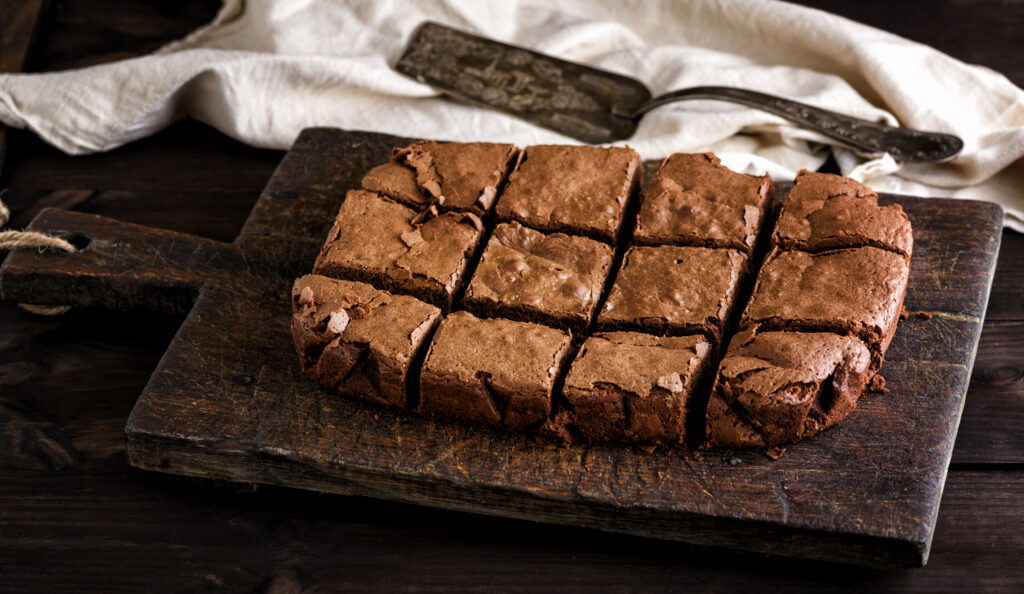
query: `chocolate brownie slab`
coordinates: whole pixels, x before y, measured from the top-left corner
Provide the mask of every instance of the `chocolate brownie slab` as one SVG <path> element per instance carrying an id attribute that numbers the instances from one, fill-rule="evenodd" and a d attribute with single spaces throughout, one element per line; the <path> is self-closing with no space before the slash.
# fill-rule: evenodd
<path id="1" fill-rule="evenodd" d="M 572 407 L 572 422 L 580 434 L 591 442 L 622 441 L 639 444 L 683 444 L 688 404 L 694 390 L 700 383 L 708 362 L 711 346 L 703 336 L 657 337 L 645 334 L 628 332 L 600 333 L 586 340 L 571 367 L 564 385 L 564 394 Z"/>
<path id="2" fill-rule="evenodd" d="M 873 370 L 877 369 L 898 322 L 909 274 L 909 266 L 904 256 L 872 246 L 811 254 L 799 251 L 772 251 L 759 273 L 752 296 L 741 320 L 741 328 L 748 328 L 759 324 L 770 330 L 826 331 L 857 336 L 868 345 L 874 355 Z"/>
<path id="3" fill-rule="evenodd" d="M 490 238 L 463 300 L 465 307 L 479 315 L 492 316 L 497 315 L 578 330 L 584 329 L 591 321 L 612 263 L 613 251 L 609 245 L 588 238 L 557 233 L 545 234 L 514 222 L 499 224 Z"/>
<path id="4" fill-rule="evenodd" d="M 425 349 L 428 335 L 441 318 L 440 309 L 412 297 L 392 294 L 363 283 L 332 279 L 314 275 L 307 275 L 295 280 L 292 291 L 292 333 L 303 370 L 330 391 L 391 408 L 407 408 L 407 379 L 411 363 L 421 349 Z"/>
<path id="5" fill-rule="evenodd" d="M 747 270 L 747 256 L 738 250 L 671 246 L 638 246 L 628 249 L 607 301 L 598 317 L 598 327 L 603 330 L 638 330 L 662 334 L 703 334 L 717 342 L 733 309 L 741 280 Z"/>
<path id="6" fill-rule="evenodd" d="M 772 237 L 773 245 L 788 249 L 818 251 L 840 248 L 872 246 L 895 252 L 909 258 L 911 254 L 913 240 L 910 222 L 900 205 L 879 206 L 877 194 L 853 180 L 835 175 L 802 170 L 798 174 L 794 185 L 784 204 Z"/>
<path id="7" fill-rule="evenodd" d="M 642 163 L 638 154 L 630 148 L 554 145 L 536 145 L 523 150 L 496 207 L 497 216 L 503 221 L 516 221 L 539 230 L 584 235 L 607 242 L 615 241 L 623 220 L 624 211 L 642 176 Z"/>
<path id="8" fill-rule="evenodd" d="M 374 168 L 362 179 L 364 188 L 411 206 L 420 207 L 436 202 L 442 210 L 469 211 L 481 216 L 492 208 L 499 188 L 518 152 L 514 145 L 493 143 L 451 143 L 439 144 L 431 140 L 424 140 L 394 151 L 391 162 Z"/>
<path id="9" fill-rule="evenodd" d="M 481 319 L 461 310 L 450 315 L 442 321 L 427 354 L 420 376 L 420 413 L 437 419 L 466 421 L 505 426 L 514 430 L 533 430 L 543 424 L 551 411 L 552 389 L 570 345 L 569 333 L 537 324 L 498 319 Z"/>
<path id="10" fill-rule="evenodd" d="M 771 201 L 774 191 L 770 177 L 741 174 L 722 166 L 718 157 L 711 153 L 695 154 L 678 153 L 663 160 L 649 187 L 645 189 L 633 239 L 639 244 L 669 244 L 733 248 L 749 253 L 753 248 L 758 236 L 766 205 Z"/>
<path id="11" fill-rule="evenodd" d="M 432 216 L 425 212 L 421 213 L 367 191 L 356 190 L 349 192 L 340 209 L 329 236 L 314 265 L 314 272 L 326 276 L 368 282 L 382 289 L 412 295 L 448 310 L 454 294 L 461 286 L 471 256 L 479 243 L 483 227 L 479 218 L 475 214 L 450 212 Z"/>
<path id="12" fill-rule="evenodd" d="M 716 447 L 770 447 L 805 438 L 830 427 L 844 418 L 855 408 L 859 397 L 871 376 L 871 353 L 857 337 L 825 333 L 759 331 L 756 327 L 741 332 L 732 338 L 728 352 L 721 362 L 706 415 L 707 446 Z"/>

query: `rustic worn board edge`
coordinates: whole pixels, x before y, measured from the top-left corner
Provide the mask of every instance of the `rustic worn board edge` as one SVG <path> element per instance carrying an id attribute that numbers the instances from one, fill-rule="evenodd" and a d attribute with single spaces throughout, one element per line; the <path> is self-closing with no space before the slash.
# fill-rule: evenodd
<path id="1" fill-rule="evenodd" d="M 973 372 L 982 333 L 989 300 L 997 266 L 1002 237 L 1002 224 L 1004 216 L 1003 208 L 999 205 L 994 203 L 985 203 L 990 205 L 990 216 L 994 219 L 997 231 L 992 234 L 992 252 L 994 256 L 989 267 L 980 312 L 972 339 L 973 347 L 965 364 L 968 373 L 967 380 L 963 385 L 957 413 L 955 425 L 952 430 L 953 440 L 945 456 L 940 479 L 938 497 L 939 504 L 935 506 L 929 522 L 930 526 L 928 538 L 925 546 L 922 565 L 926 564 L 930 552 L 938 517 L 952 459 L 955 442 L 963 416 L 967 395 L 970 388 L 970 379 Z"/>
<path id="2" fill-rule="evenodd" d="M 998 261 L 999 248 L 1001 244 L 1004 213 L 1002 207 L 994 202 L 977 202 L 988 209 L 991 229 L 988 240 L 991 244 L 988 251 L 993 255 L 987 267 L 984 288 L 981 292 L 981 301 L 970 341 L 972 346 L 964 366 L 967 372 L 967 377 L 960 388 L 961 392 L 952 433 L 952 439 L 944 455 L 938 486 L 937 501 L 928 520 L 929 527 L 922 558 L 922 565 L 926 564 L 929 556 L 943 496 L 955 445 L 955 441 L 963 415 L 966 399 L 983 329 L 985 316 Z M 886 202 L 899 202 L 900 195 L 881 195 Z M 941 314 L 941 312 L 925 312 L 929 315 Z"/>
<path id="3" fill-rule="evenodd" d="M 311 490 L 340 495 L 367 497 L 463 512 L 585 528 L 746 552 L 861 565 L 879 568 L 923 567 L 927 559 L 932 530 L 925 541 L 917 541 L 799 529 L 776 523 L 738 520 L 690 513 L 665 514 L 661 511 L 641 508 L 625 509 L 609 506 L 579 505 L 574 502 L 503 490 L 466 486 L 373 472 L 365 469 L 314 466 L 266 452 L 209 448 L 211 444 L 130 430 L 126 434 L 129 463 L 141 469 L 197 477 Z"/>

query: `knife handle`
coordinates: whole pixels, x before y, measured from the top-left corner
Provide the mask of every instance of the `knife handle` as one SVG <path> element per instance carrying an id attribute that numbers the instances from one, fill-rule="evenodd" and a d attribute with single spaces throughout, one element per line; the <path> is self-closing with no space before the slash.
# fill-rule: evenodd
<path id="1" fill-rule="evenodd" d="M 929 162 L 942 161 L 952 157 L 962 149 L 963 141 L 958 137 L 950 134 L 895 127 L 858 118 L 815 107 L 792 100 L 755 91 L 731 87 L 713 86 L 702 86 L 673 91 L 653 98 L 631 113 L 618 115 L 635 120 L 654 108 L 677 101 L 700 99 L 720 100 L 741 104 L 774 114 L 845 144 L 870 153 L 888 153 L 898 160 L 913 162 Z"/>

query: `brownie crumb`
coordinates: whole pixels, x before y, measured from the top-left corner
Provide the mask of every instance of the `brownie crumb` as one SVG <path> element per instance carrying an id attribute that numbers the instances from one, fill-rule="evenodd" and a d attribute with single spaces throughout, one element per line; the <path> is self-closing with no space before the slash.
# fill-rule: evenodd
<path id="1" fill-rule="evenodd" d="M 934 316 L 930 313 L 922 311 L 915 312 L 915 314 L 917 318 L 928 320 L 926 319 L 930 319 Z"/>
<path id="2" fill-rule="evenodd" d="M 772 460 L 776 460 L 780 458 L 785 453 L 786 449 L 785 447 L 772 447 L 765 450 L 765 455 Z"/>
<path id="3" fill-rule="evenodd" d="M 888 393 L 889 391 L 886 386 L 886 381 L 884 377 L 880 375 L 875 375 L 871 380 L 868 386 L 868 390 L 872 392 Z"/>
<path id="4" fill-rule="evenodd" d="M 571 421 L 571 415 L 569 411 L 564 409 L 557 409 L 537 431 L 537 438 L 545 443 L 545 447 L 550 446 L 553 448 L 555 445 L 566 446 L 573 444 L 577 441 L 569 428 Z"/>

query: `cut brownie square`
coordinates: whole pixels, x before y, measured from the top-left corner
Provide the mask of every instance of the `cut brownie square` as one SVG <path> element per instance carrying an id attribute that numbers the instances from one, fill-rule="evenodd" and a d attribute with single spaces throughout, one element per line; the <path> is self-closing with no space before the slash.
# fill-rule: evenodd
<path id="1" fill-rule="evenodd" d="M 669 244 L 733 248 L 749 253 L 753 248 L 758 236 L 765 208 L 773 197 L 774 189 L 770 176 L 754 176 L 735 172 L 721 165 L 718 157 L 711 153 L 697 154 L 674 154 L 663 161 L 651 183 L 644 192 L 634 235 L 636 243 L 652 245 Z"/>
<path id="2" fill-rule="evenodd" d="M 534 430 L 544 423 L 551 411 L 552 388 L 570 345 L 569 333 L 536 324 L 499 319 L 480 319 L 467 312 L 460 311 L 449 315 L 441 323 L 426 357 L 420 376 L 420 413 L 438 419 L 467 421 L 505 426 L 515 430 Z"/>
<path id="3" fill-rule="evenodd" d="M 604 148 L 585 146 L 538 145 L 525 148 L 495 209 L 502 221 L 514 220 L 539 230 L 578 234 L 609 242 L 615 241 L 623 220 L 624 211 L 642 176 L 642 163 L 638 154 L 630 148 Z"/>
<path id="4" fill-rule="evenodd" d="M 479 242 L 483 228 L 480 218 L 471 213 L 442 213 L 435 217 L 426 212 L 420 213 L 370 192 L 356 190 L 349 192 L 314 266 L 314 272 L 322 275 L 371 283 L 381 289 L 412 295 L 448 310 L 454 295 L 461 286 L 469 261 Z"/>
<path id="5" fill-rule="evenodd" d="M 463 300 L 467 309 L 484 316 L 497 315 L 578 330 L 584 329 L 591 321 L 612 263 L 613 251 L 609 245 L 588 238 L 557 233 L 545 234 L 514 222 L 499 224 L 490 238 Z"/>
<path id="6" fill-rule="evenodd" d="M 598 318 L 598 327 L 604 330 L 637 330 L 664 334 L 703 334 L 717 342 L 733 309 L 741 280 L 747 271 L 747 256 L 738 250 L 671 246 L 639 246 L 628 249 L 607 301 Z"/>
<path id="7" fill-rule="evenodd" d="M 295 280 L 292 291 L 292 333 L 303 369 L 328 390 L 380 405 L 403 409 L 407 407 L 407 381 L 411 363 L 421 350 L 425 350 L 427 338 L 441 317 L 440 309 L 412 297 L 390 294 L 363 283 L 331 279 L 314 275 L 307 275 Z"/>
<path id="8" fill-rule="evenodd" d="M 363 188 L 381 194 L 408 205 L 420 207 L 436 202 L 442 210 L 469 211 L 481 216 L 492 208 L 499 188 L 518 152 L 514 145 L 493 143 L 451 143 L 439 144 L 431 140 L 424 140 L 394 151 L 391 162 L 374 168 L 363 178 Z"/>
<path id="9" fill-rule="evenodd" d="M 895 252 L 907 258 L 911 256 L 913 240 L 910 221 L 900 205 L 879 206 L 877 194 L 853 180 L 835 175 L 802 170 L 798 174 L 794 185 L 784 203 L 772 237 L 773 245 L 788 249 L 797 249 L 805 251 L 820 251 L 832 249 L 871 246 Z"/>
<path id="10" fill-rule="evenodd" d="M 802 439 L 832 426 L 844 418 L 853 410 L 871 375 L 869 349 L 857 337 L 823 333 L 759 331 L 756 327 L 741 332 L 732 338 L 728 352 L 721 363 L 706 414 L 707 445 L 711 447 L 770 447 Z"/>
<path id="11" fill-rule="evenodd" d="M 741 320 L 741 327 L 746 328 L 760 324 L 767 330 L 792 330 L 830 332 L 855 335 L 867 344 L 873 353 L 873 370 L 876 370 L 896 328 L 909 276 L 909 267 L 905 258 L 895 253 L 871 247 L 812 253 L 797 251 L 772 251 L 759 273 L 752 296 Z"/>
<path id="12" fill-rule="evenodd" d="M 694 391 L 701 384 L 712 347 L 703 336 L 661 337 L 629 332 L 601 333 L 587 339 L 571 368 L 564 385 L 564 394 L 572 407 L 572 422 L 582 436 L 592 442 L 619 441 L 641 444 L 682 444 L 685 437 L 685 427 L 689 401 Z"/>

